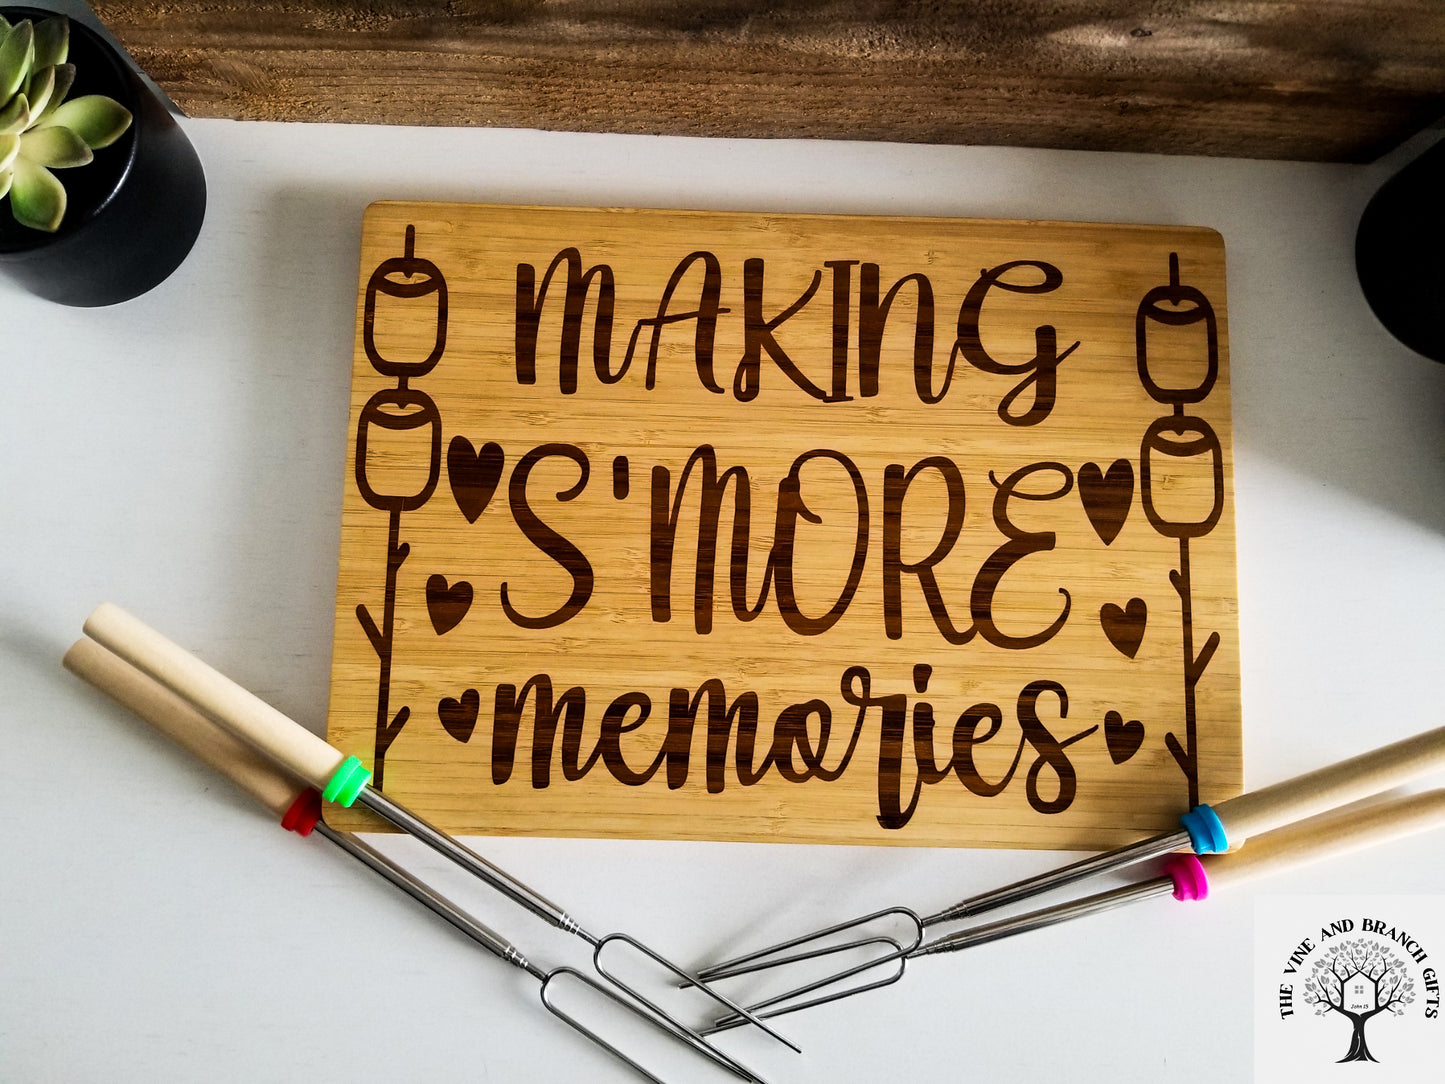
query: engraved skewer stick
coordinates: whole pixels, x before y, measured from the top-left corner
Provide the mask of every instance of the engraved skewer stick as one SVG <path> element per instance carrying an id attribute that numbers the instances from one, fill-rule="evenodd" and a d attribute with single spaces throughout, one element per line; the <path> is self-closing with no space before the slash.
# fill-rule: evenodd
<path id="1" fill-rule="evenodd" d="M 1148 290 L 1136 311 L 1135 325 L 1137 372 L 1146 393 L 1156 402 L 1171 407 L 1171 413 L 1156 419 L 1147 429 L 1140 445 L 1140 492 L 1142 508 L 1152 528 L 1161 536 L 1177 540 L 1180 566 L 1168 576 L 1180 600 L 1185 736 L 1182 744 L 1174 732 L 1165 733 L 1165 744 L 1187 779 L 1189 805 L 1198 804 L 1199 766 L 1197 735 L 1197 686 L 1222 639 L 1213 631 L 1196 654 L 1189 540 L 1203 537 L 1213 530 L 1225 508 L 1224 452 L 1218 437 L 1205 418 L 1187 414 L 1184 407 L 1202 402 L 1211 391 L 1219 373 L 1218 323 L 1211 303 L 1201 290 L 1181 282 L 1178 253 L 1169 256 L 1169 283 Z M 1197 520 L 1171 518 L 1156 506 L 1153 480 L 1155 455 L 1183 459 L 1203 454 L 1209 461 L 1211 477 L 1211 505 L 1209 511 Z M 1187 327 L 1202 323 L 1205 341 L 1203 372 L 1196 387 L 1173 387 L 1173 381 L 1160 382 L 1151 371 L 1148 348 L 1150 328 Z"/>
<path id="2" fill-rule="evenodd" d="M 379 660 L 378 689 L 373 766 L 378 790 L 382 786 L 386 753 L 408 721 L 411 709 L 405 705 L 392 714 L 390 702 L 395 635 L 396 590 L 399 571 L 410 552 L 410 544 L 400 541 L 401 514 L 420 508 L 430 499 L 440 475 L 440 440 L 442 421 L 432 397 L 408 384 L 430 373 L 445 351 L 448 321 L 448 291 L 444 275 L 433 262 L 415 255 L 415 226 L 407 225 L 403 256 L 384 260 L 368 278 L 362 316 L 362 347 L 374 370 L 397 381 L 395 386 L 376 391 L 360 410 L 355 441 L 355 480 L 358 492 L 369 506 L 388 513 L 387 551 L 380 627 L 365 604 L 358 604 L 354 613 Z M 375 321 L 379 294 L 409 300 L 434 296 L 436 307 L 434 342 L 428 353 L 420 359 L 397 360 L 384 357 L 376 341 Z M 375 488 L 370 477 L 367 442 L 374 426 L 379 435 L 411 434 L 427 445 L 427 470 L 423 481 L 408 486 Z"/>

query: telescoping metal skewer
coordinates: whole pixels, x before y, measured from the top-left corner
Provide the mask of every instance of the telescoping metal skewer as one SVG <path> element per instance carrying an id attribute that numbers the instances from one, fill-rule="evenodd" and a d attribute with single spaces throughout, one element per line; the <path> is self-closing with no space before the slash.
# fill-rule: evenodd
<path id="1" fill-rule="evenodd" d="M 1445 769 L 1445 726 L 1211 806 L 1202 804 L 1181 817 L 1181 828 L 962 900 L 925 918 L 907 907 L 889 907 L 699 969 L 698 976 L 708 982 L 850 953 L 863 958 L 808 985 L 818 987 L 863 975 L 856 992 L 894 983 L 902 974 L 905 962 L 924 942 L 927 931 L 939 925 L 977 916 L 1136 863 L 1186 849 L 1202 855 L 1239 847 L 1247 838 L 1381 792 L 1430 772 Z M 862 951 L 876 946 L 882 950 L 874 954 Z"/>
<path id="2" fill-rule="evenodd" d="M 1203 900 L 1213 890 L 1245 880 L 1387 842 L 1445 825 L 1445 788 L 1354 809 L 1332 811 L 1258 836 L 1245 851 L 1201 857 L 1180 853 L 1166 857 L 1161 875 L 1093 895 L 962 931 L 908 949 L 900 948 L 889 955 L 900 963 L 896 975 L 886 981 L 829 991 L 828 987 L 848 976 L 836 976 L 788 990 L 751 1007 L 765 1016 L 775 1016 L 835 1001 L 898 980 L 904 960 L 962 950 L 1166 894 L 1182 901 Z M 706 1035 L 742 1024 L 742 1017 L 728 1016 L 703 1029 Z M 874 960 L 870 966 L 879 966 L 885 960 Z"/>
<path id="3" fill-rule="evenodd" d="M 347 756 L 120 608 L 108 603 L 97 608 L 85 622 L 84 631 L 91 638 L 154 679 L 292 775 L 321 791 L 325 799 L 344 806 L 358 803 L 413 836 L 547 923 L 590 944 L 595 969 L 613 984 L 674 1025 L 688 1031 L 686 1025 L 609 968 L 603 956 L 608 948 L 630 950 L 667 974 L 678 987 L 695 990 L 713 1004 L 741 1017 L 797 1052 L 801 1049 L 746 1008 L 628 934 L 614 932 L 600 937 L 585 930 L 567 911 L 369 785 L 371 774 L 357 758 Z"/>
<path id="4" fill-rule="evenodd" d="M 321 820 L 322 798 L 316 790 L 292 779 L 163 686 L 90 639 L 80 639 L 63 658 L 66 667 L 109 695 L 232 781 L 280 819 L 282 826 L 304 836 L 314 831 L 438 915 L 492 955 L 530 975 L 540 983 L 540 999 L 547 1011 L 653 1084 L 666 1084 L 665 1079 L 646 1066 L 640 1053 L 630 1054 L 557 1000 L 563 987 L 569 984 L 586 996 L 603 999 L 599 1004 L 622 1013 L 705 1058 L 732 1076 L 747 1081 L 762 1081 L 745 1066 L 698 1036 L 571 967 L 543 968 L 532 962 L 517 947 L 355 835 L 331 828 Z M 691 1065 L 688 1080 L 692 1080 L 698 1067 Z"/>
<path id="5" fill-rule="evenodd" d="M 539 994 L 543 1006 L 553 1015 L 654 1084 L 667 1084 L 637 1057 L 628 1053 L 558 1003 L 555 996 L 562 985 L 570 981 L 607 1001 L 745 1081 L 765 1082 L 745 1065 L 706 1042 L 694 1030 L 679 1026 L 668 1016 L 655 1013 L 571 967 L 563 966 L 547 970 L 530 961 L 516 948 L 439 893 L 350 833 L 340 832 L 318 820 L 314 830 L 441 917 L 496 957 L 527 973 L 540 982 Z M 317 805 L 319 811 L 321 797 L 312 789 Z"/>

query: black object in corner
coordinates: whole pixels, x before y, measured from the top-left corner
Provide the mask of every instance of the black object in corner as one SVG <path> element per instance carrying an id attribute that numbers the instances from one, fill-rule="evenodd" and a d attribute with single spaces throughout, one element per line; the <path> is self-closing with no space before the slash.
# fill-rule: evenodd
<path id="1" fill-rule="evenodd" d="M 1405 345 L 1433 360 L 1445 362 L 1445 141 L 1440 142 L 1410 163 L 1381 187 L 1364 210 L 1357 232 L 1355 252 L 1357 273 L 1365 298 L 1382 324 Z"/>

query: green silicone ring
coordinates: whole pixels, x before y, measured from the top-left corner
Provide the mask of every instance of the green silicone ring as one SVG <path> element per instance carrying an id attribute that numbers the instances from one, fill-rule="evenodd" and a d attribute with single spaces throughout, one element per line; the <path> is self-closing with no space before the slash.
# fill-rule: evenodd
<path id="1" fill-rule="evenodd" d="M 369 784 L 373 776 L 356 756 L 349 756 L 336 770 L 322 795 L 325 800 L 347 807 L 351 806 L 363 788 Z"/>

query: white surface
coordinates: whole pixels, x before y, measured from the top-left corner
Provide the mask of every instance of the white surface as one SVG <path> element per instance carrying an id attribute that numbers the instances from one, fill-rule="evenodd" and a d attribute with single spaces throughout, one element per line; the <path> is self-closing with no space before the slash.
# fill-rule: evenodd
<path id="1" fill-rule="evenodd" d="M 115 600 L 314 730 L 324 726 L 360 223 L 367 202 L 388 198 L 1069 219 L 1210 225 L 1224 234 L 1229 261 L 1246 771 L 1259 785 L 1439 724 L 1445 600 L 1445 368 L 1399 346 L 1372 318 L 1353 278 L 1353 231 L 1364 202 L 1409 152 L 1369 167 L 873 144 L 714 141 L 505 132 L 211 123 L 187 123 L 210 177 L 209 219 L 189 262 L 151 295 L 109 310 L 58 309 L 0 283 L 4 391 L 0 399 L 0 1073 L 4 1081 L 603 1081 L 631 1079 L 543 1014 L 530 979 L 490 959 L 322 842 L 286 837 L 236 795 L 60 669 L 59 659 L 95 603 Z M 1188 908 L 1160 901 L 914 966 L 901 985 L 787 1021 L 805 1056 L 738 1033 L 727 1041 L 775 1081 L 1213 1081 L 1246 1079 L 1251 1063 L 1251 897 L 1256 893 L 1445 892 L 1445 832 Z M 502 839 L 484 852 L 568 906 L 594 930 L 629 929 L 687 963 L 886 903 L 932 908 L 1057 863 L 1049 853 Z M 575 956 L 570 945 L 438 870 L 440 881 L 548 963 Z"/>

